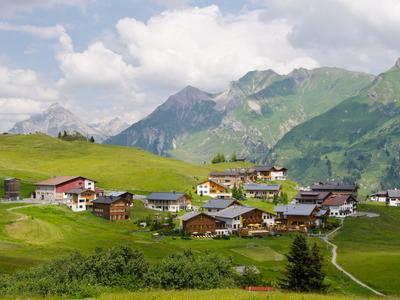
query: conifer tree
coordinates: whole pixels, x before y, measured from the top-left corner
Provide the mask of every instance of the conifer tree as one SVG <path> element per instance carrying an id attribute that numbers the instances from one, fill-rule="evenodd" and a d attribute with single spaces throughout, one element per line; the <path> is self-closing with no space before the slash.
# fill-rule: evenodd
<path id="1" fill-rule="evenodd" d="M 318 292 L 323 291 L 327 288 L 323 283 L 325 276 L 325 274 L 322 269 L 323 258 L 316 243 L 313 246 L 311 250 L 304 235 L 297 235 L 292 244 L 289 254 L 286 255 L 287 261 L 286 267 L 283 275 L 285 276 L 280 280 L 279 285 L 284 289 L 300 292 Z"/>

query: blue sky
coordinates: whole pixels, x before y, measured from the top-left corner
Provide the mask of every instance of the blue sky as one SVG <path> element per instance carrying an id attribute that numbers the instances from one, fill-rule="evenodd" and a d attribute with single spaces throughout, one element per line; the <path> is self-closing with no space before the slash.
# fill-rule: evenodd
<path id="1" fill-rule="evenodd" d="M 211 92 L 221 91 L 227 88 L 231 80 L 235 80 L 250 70 L 271 68 L 280 73 L 289 73 L 293 68 L 306 67 L 333 66 L 377 74 L 389 68 L 400 55 L 400 42 L 397 38 L 400 33 L 400 2 L 395 0 L 383 0 L 380 6 L 371 0 L 249 0 L 245 1 L 231 0 L 215 1 L 207 0 L 115 0 L 111 1 L 93 0 L 1 0 L 0 8 L 0 131 L 8 130 L 15 122 L 41 111 L 54 102 L 59 102 L 89 122 L 97 122 L 119 116 L 129 122 L 134 122 L 147 115 L 169 95 L 190 84 Z"/>

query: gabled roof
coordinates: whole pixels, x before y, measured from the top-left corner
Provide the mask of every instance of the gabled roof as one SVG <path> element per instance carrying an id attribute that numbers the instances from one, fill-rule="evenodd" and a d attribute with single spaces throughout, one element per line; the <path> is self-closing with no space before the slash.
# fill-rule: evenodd
<path id="1" fill-rule="evenodd" d="M 278 184 L 264 184 L 250 183 L 244 185 L 244 190 L 248 190 L 263 191 L 279 191 L 281 186 Z"/>
<path id="2" fill-rule="evenodd" d="M 338 195 L 332 195 L 323 201 L 322 205 L 325 206 L 339 206 L 344 204 L 350 199 L 354 201 L 356 201 L 352 195 L 345 195 L 342 194 Z"/>
<path id="3" fill-rule="evenodd" d="M 81 193 L 89 191 L 94 193 L 96 192 L 89 189 L 83 188 L 74 188 L 76 189 L 72 189 L 66 192 L 66 193 L 71 194 L 81 194 Z"/>
<path id="4" fill-rule="evenodd" d="M 133 195 L 132 193 L 124 191 L 110 191 L 112 192 L 107 192 L 106 195 L 108 196 L 119 197 L 125 194 L 129 194 Z"/>
<path id="5" fill-rule="evenodd" d="M 291 204 L 287 205 L 281 205 L 274 207 L 274 211 L 278 213 L 282 213 L 285 215 L 307 216 L 310 216 L 316 207 L 316 205 L 314 204 Z"/>
<path id="6" fill-rule="evenodd" d="M 202 207 L 202 208 L 211 209 L 222 209 L 226 208 L 234 203 L 240 203 L 235 199 L 210 199 L 212 200 L 208 200 Z M 240 204 L 235 204 L 238 205 L 242 205 Z"/>
<path id="7" fill-rule="evenodd" d="M 42 181 L 36 183 L 36 185 L 40 185 L 55 186 L 71 181 L 80 178 L 90 180 L 92 179 L 90 179 L 80 176 L 59 176 L 51 178 L 50 178 L 46 180 Z M 93 181 L 95 182 L 96 181 L 92 180 Z"/>
<path id="8" fill-rule="evenodd" d="M 92 201 L 94 203 L 107 204 L 111 204 L 117 201 L 122 200 L 126 200 L 126 199 L 119 197 L 106 196 L 102 196 Z"/>
<path id="9" fill-rule="evenodd" d="M 210 182 L 215 184 L 223 188 L 228 189 L 228 187 L 221 183 L 219 183 L 211 179 L 206 179 L 202 181 L 197 184 L 198 185 L 200 185 L 206 182 Z"/>
<path id="10" fill-rule="evenodd" d="M 388 190 L 388 197 L 391 198 L 400 198 L 400 190 L 395 189 L 393 190 Z"/>
<path id="11" fill-rule="evenodd" d="M 387 197 L 388 195 L 388 191 L 381 191 L 374 193 L 369 196 L 382 196 Z"/>
<path id="12" fill-rule="evenodd" d="M 311 190 L 333 190 L 331 191 L 340 190 L 345 190 L 352 191 L 357 189 L 357 185 L 353 184 L 349 184 L 338 182 L 328 182 L 324 183 L 322 182 L 318 182 L 320 183 L 316 183 L 311 186 Z"/>
<path id="13" fill-rule="evenodd" d="M 211 215 L 204 212 L 194 211 L 192 212 L 190 212 L 182 216 L 181 219 L 182 221 L 186 221 L 191 219 L 197 216 L 201 215 L 205 215 L 211 218 L 215 219 L 214 216 Z"/>
<path id="14" fill-rule="evenodd" d="M 247 206 L 240 206 L 234 205 L 229 207 L 228 207 L 218 212 L 213 214 L 216 218 L 227 218 L 229 219 L 237 217 L 241 215 L 257 209 L 258 208 Z"/>
<path id="15" fill-rule="evenodd" d="M 154 192 L 149 195 L 149 196 L 145 197 L 149 200 L 161 200 L 172 201 L 176 201 L 178 200 L 185 195 L 185 193 L 177 192 Z"/>
<path id="16" fill-rule="evenodd" d="M 331 192 L 325 192 L 307 191 L 300 191 L 295 197 L 295 199 L 300 200 L 322 200 L 326 199 L 330 194 L 331 196 Z"/>

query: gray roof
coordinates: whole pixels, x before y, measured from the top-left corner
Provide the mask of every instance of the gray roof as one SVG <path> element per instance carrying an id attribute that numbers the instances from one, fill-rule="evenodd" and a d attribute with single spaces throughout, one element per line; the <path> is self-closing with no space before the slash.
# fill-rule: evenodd
<path id="1" fill-rule="evenodd" d="M 89 191 L 89 189 L 83 188 L 74 188 L 76 189 L 72 189 L 66 192 L 68 194 L 81 194 L 82 192 Z"/>
<path id="2" fill-rule="evenodd" d="M 210 199 L 212 200 L 208 200 L 202 207 L 202 208 L 217 209 L 223 209 L 229 206 L 235 201 L 238 201 L 235 199 Z"/>
<path id="3" fill-rule="evenodd" d="M 369 196 L 388 196 L 388 191 L 381 191 L 374 193 Z"/>
<path id="4" fill-rule="evenodd" d="M 109 191 L 111 192 L 107 192 L 106 195 L 109 196 L 118 197 L 123 195 L 127 193 L 129 194 L 133 194 L 132 193 L 124 191 Z"/>
<path id="5" fill-rule="evenodd" d="M 307 191 L 301 191 L 295 196 L 295 200 L 296 199 L 302 200 L 300 199 L 309 200 L 323 200 L 329 196 L 330 194 L 330 192 L 325 192 Z"/>
<path id="6" fill-rule="evenodd" d="M 182 221 L 186 221 L 192 218 L 201 214 L 202 214 L 202 212 L 194 211 L 192 212 L 190 212 L 182 216 L 181 219 Z M 204 212 L 203 214 L 205 214 Z"/>
<path id="7" fill-rule="evenodd" d="M 124 198 L 118 197 L 106 196 L 102 196 L 104 197 L 100 197 L 92 201 L 94 203 L 106 204 L 110 204 L 115 202 L 121 199 L 125 199 Z"/>
<path id="8" fill-rule="evenodd" d="M 326 209 L 321 209 L 317 212 L 316 216 L 317 214 L 317 217 L 320 217 L 326 215 L 326 213 L 329 211 Z"/>
<path id="9" fill-rule="evenodd" d="M 281 205 L 274 207 L 274 211 L 278 213 L 282 213 L 285 215 L 292 215 L 305 216 L 309 216 L 313 212 L 317 205 L 313 204 L 290 204 L 288 205 Z"/>
<path id="10" fill-rule="evenodd" d="M 148 201 L 149 200 L 161 200 L 172 201 L 176 201 L 178 200 L 185 195 L 185 193 L 177 192 L 154 192 L 147 196 Z"/>
<path id="11" fill-rule="evenodd" d="M 245 184 L 244 186 L 244 190 L 248 190 L 263 191 L 279 191 L 280 189 L 280 185 L 278 184 L 263 184 L 251 183 L 249 184 Z"/>
<path id="12" fill-rule="evenodd" d="M 231 219 L 256 209 L 255 207 L 245 206 L 241 206 L 233 205 L 218 212 L 214 214 L 212 214 L 216 217 L 222 218 L 226 218 Z"/>
<path id="13" fill-rule="evenodd" d="M 394 189 L 396 190 L 388 190 L 388 197 L 391 198 L 400 198 L 400 190 Z"/>
<path id="14" fill-rule="evenodd" d="M 335 182 L 333 181 L 331 182 L 324 182 L 326 183 L 321 182 L 313 184 L 310 188 L 313 190 L 345 190 L 352 191 L 357 189 L 357 186 L 354 184 L 348 184 L 339 182 Z"/>

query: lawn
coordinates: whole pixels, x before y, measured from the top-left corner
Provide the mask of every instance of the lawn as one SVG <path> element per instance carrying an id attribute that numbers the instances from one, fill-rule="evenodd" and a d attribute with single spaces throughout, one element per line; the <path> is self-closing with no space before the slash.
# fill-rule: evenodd
<path id="1" fill-rule="evenodd" d="M 369 285 L 384 293 L 394 295 L 400 295 L 400 209 L 395 207 L 389 207 L 374 205 L 362 205 L 361 210 L 368 210 L 379 213 L 381 217 L 373 218 L 364 217 L 345 220 L 344 227 L 339 234 L 335 237 L 334 242 L 339 246 L 338 257 L 338 261 L 344 268 Z"/>
<path id="2" fill-rule="evenodd" d="M 148 260 L 155 263 L 167 255 L 190 248 L 193 252 L 214 251 L 226 257 L 230 257 L 235 265 L 255 265 L 269 282 L 275 281 L 280 275 L 285 263 L 281 258 L 288 252 L 292 240 L 292 236 L 269 237 L 260 239 L 250 239 L 232 238 L 228 240 L 184 240 L 179 237 L 166 237 L 160 240 L 153 240 L 151 231 L 137 231 L 135 208 L 140 218 L 155 213 L 146 209 L 139 203 L 133 207 L 132 220 L 115 222 L 111 222 L 94 216 L 89 212 L 75 213 L 63 206 L 24 206 L 16 210 L 8 210 L 16 206 L 15 204 L 0 204 L 0 214 L 2 218 L 0 222 L 0 272 L 13 272 L 69 253 L 76 250 L 88 253 L 92 251 L 97 247 L 109 247 L 119 245 L 127 245 L 143 251 Z M 328 263 L 329 249 L 324 246 L 323 250 L 327 261 L 325 268 L 328 274 L 327 281 L 330 285 L 330 292 L 354 295 L 370 295 L 368 291 L 354 284 L 341 274 Z M 314 240 L 323 245 L 319 240 Z"/>
<path id="3" fill-rule="evenodd" d="M 129 299 L 148 300 L 190 300 L 194 299 L 199 300 L 256 300 L 260 299 L 279 300 L 338 300 L 344 300 L 381 299 L 379 298 L 365 298 L 352 296 L 334 295 L 304 294 L 273 292 L 250 292 L 238 289 L 219 289 L 215 290 L 202 291 L 198 290 L 182 291 L 150 291 L 130 293 L 121 293 L 105 294 L 100 296 L 99 299 L 104 300 L 125 300 Z"/>

